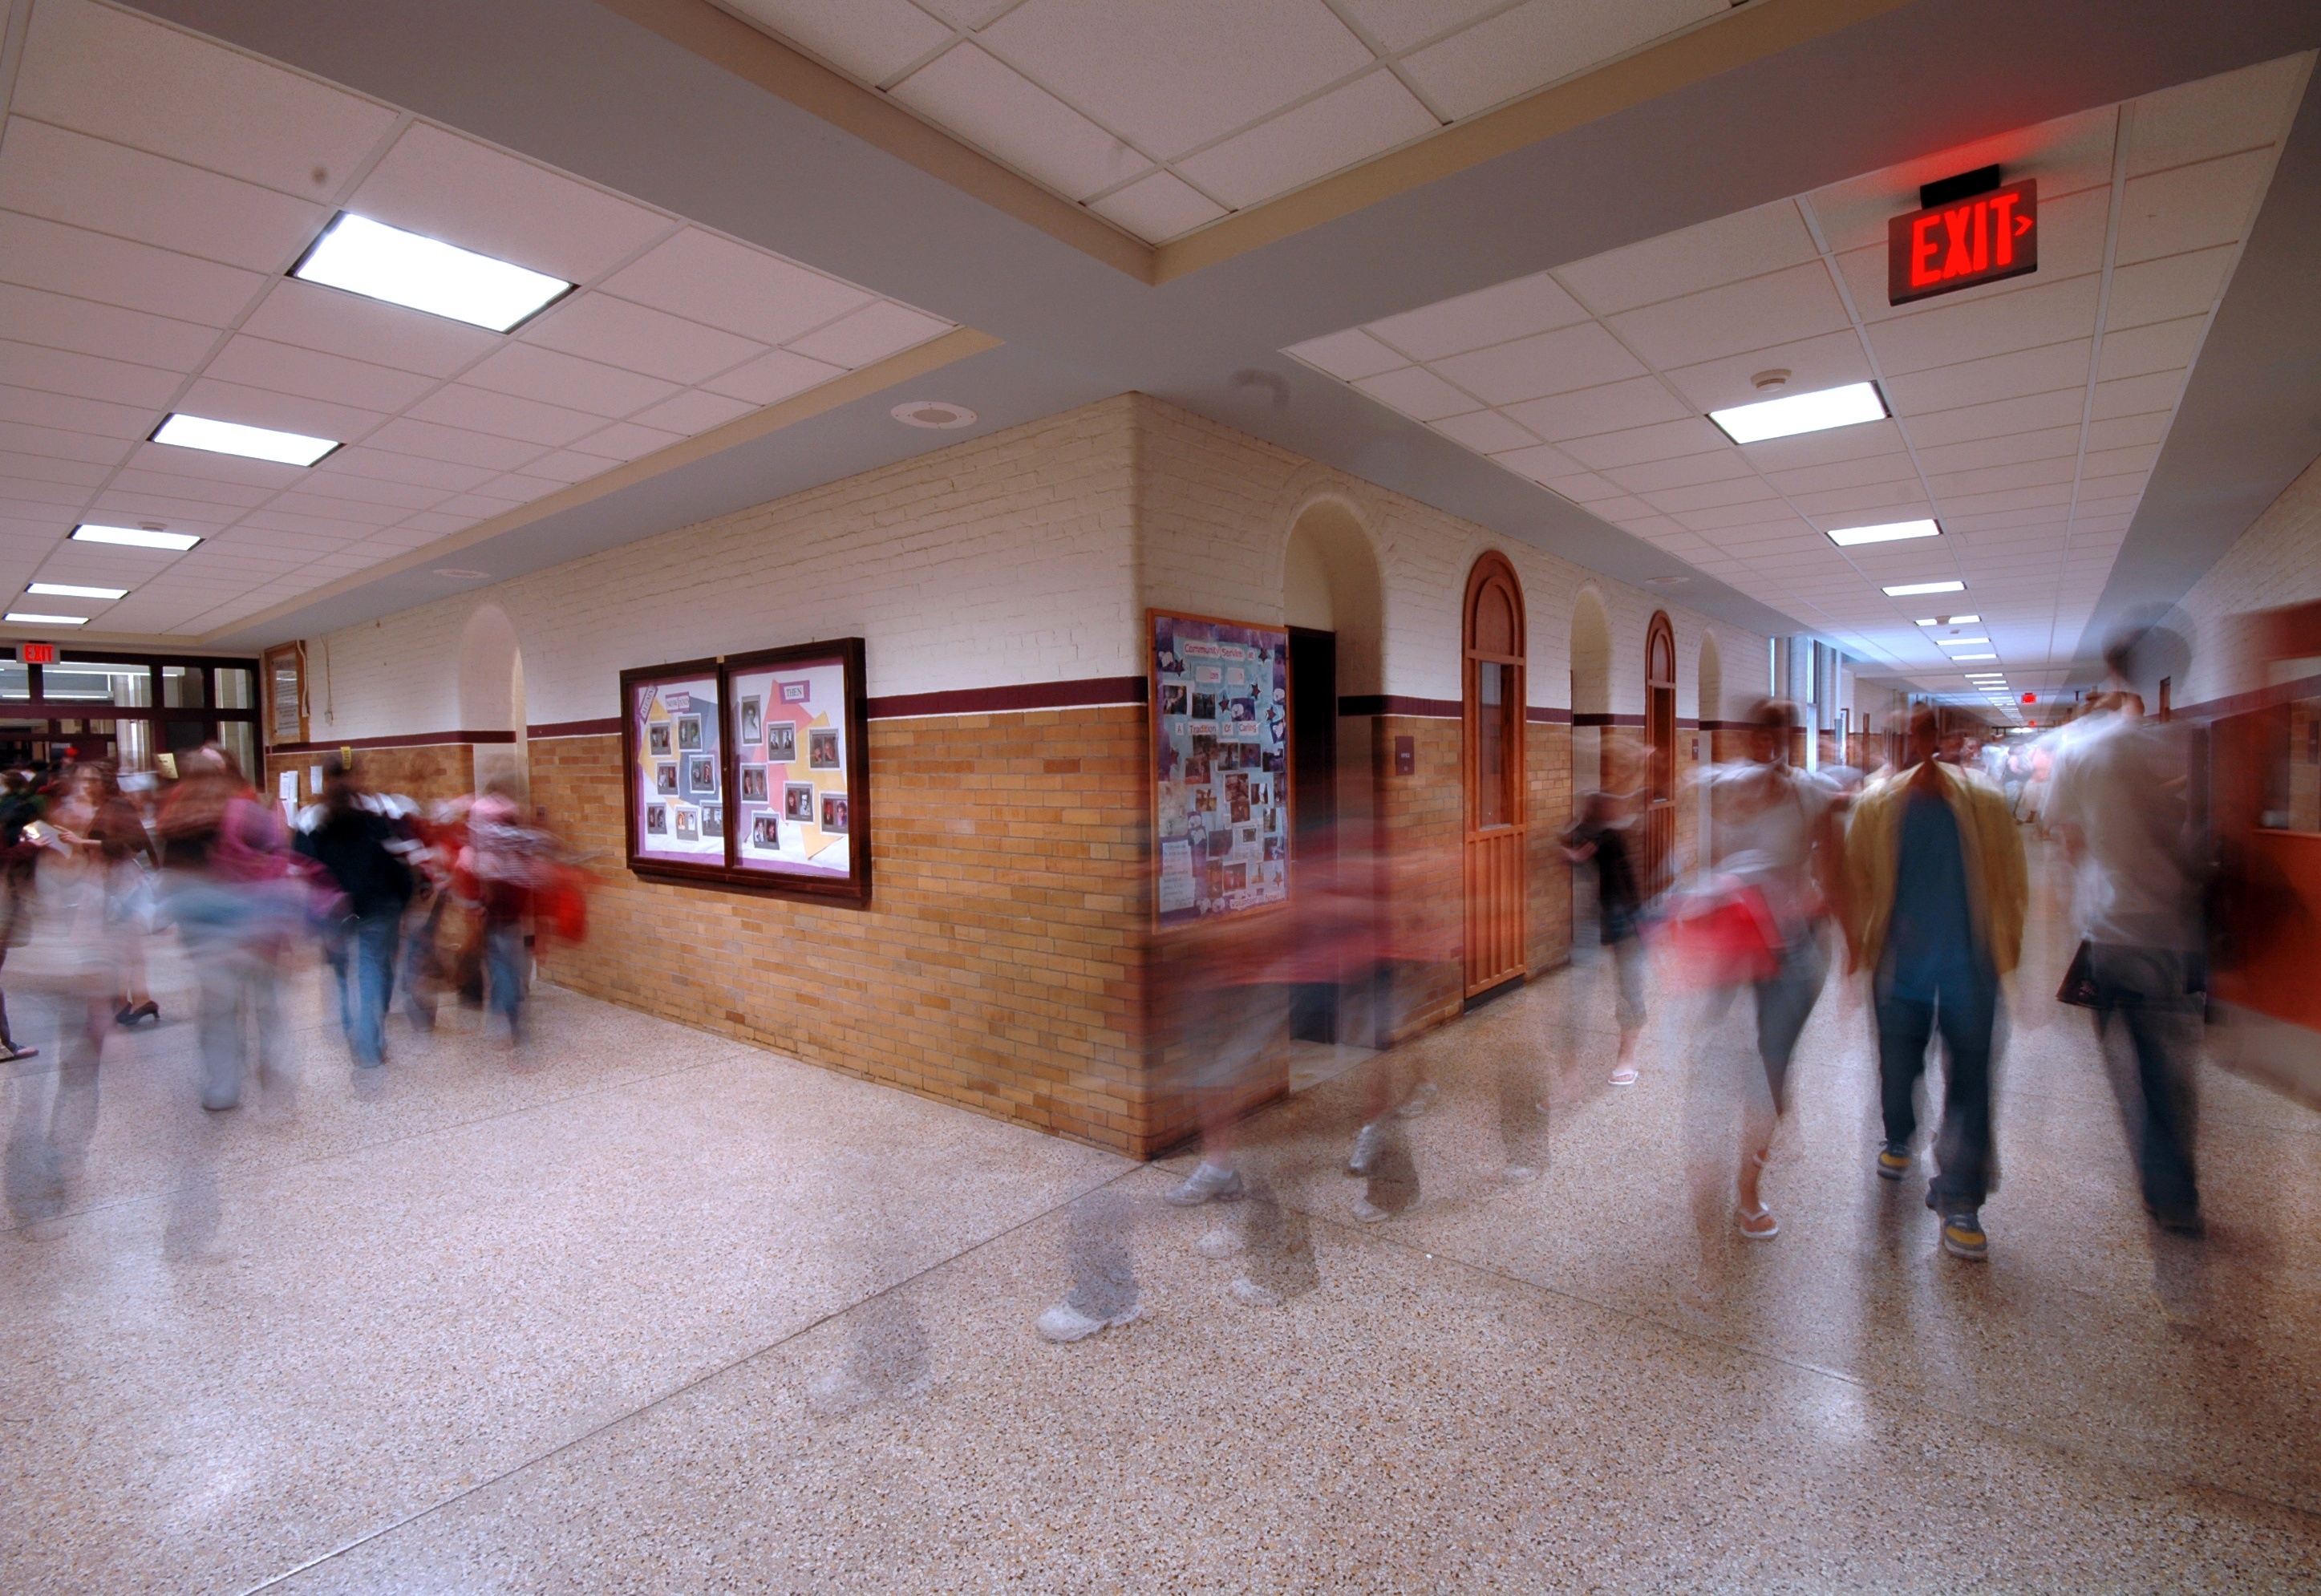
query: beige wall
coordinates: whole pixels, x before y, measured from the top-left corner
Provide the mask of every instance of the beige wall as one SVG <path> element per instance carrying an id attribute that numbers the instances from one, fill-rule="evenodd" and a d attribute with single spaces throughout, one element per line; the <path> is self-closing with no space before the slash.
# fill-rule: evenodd
<path id="1" fill-rule="evenodd" d="M 2266 681 L 2238 618 L 2252 612 L 2321 598 L 2321 460 L 2316 460 L 2280 494 L 2184 597 L 2180 606 L 2192 625 L 2192 666 L 2172 696 L 2177 706 L 2189 706 L 2261 688 Z"/>

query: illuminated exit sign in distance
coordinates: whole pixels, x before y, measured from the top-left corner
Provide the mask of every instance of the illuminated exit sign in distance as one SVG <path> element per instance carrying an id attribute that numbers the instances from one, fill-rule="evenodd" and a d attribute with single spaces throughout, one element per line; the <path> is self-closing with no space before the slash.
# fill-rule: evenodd
<path id="1" fill-rule="evenodd" d="M 2027 179 L 1889 219 L 1889 305 L 1898 305 L 2035 271 L 2037 264 L 2036 179 Z"/>

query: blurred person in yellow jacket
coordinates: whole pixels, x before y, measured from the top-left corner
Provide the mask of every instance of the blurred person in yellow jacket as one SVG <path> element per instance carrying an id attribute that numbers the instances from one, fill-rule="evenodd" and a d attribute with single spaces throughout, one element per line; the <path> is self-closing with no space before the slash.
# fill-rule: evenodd
<path id="1" fill-rule="evenodd" d="M 1943 1215 L 1943 1244 L 1952 1255 L 1979 1260 L 1988 1254 L 1980 1212 L 1995 1176 L 1991 1054 L 2002 978 L 2018 963 L 2027 898 L 2027 873 L 2016 825 L 2001 792 L 1961 767 L 1941 762 L 1939 725 L 1934 711 L 1921 707 L 1911 719 L 1905 767 L 1868 790 L 1855 804 L 1846 844 L 1849 969 L 1870 973 L 1879 1040 L 1885 1144 L 1875 1164 L 1880 1177 L 1898 1181 L 1909 1172 L 1918 1115 L 1916 1099 L 1931 1036 L 1939 1029 L 1946 1053 L 1944 1100 L 1927 1204 Z"/>

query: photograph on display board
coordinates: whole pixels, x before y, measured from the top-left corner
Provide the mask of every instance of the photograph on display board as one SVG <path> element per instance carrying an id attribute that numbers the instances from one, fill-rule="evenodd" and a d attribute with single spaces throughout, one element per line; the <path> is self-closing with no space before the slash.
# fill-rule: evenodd
<path id="1" fill-rule="evenodd" d="M 701 825 L 704 837 L 723 837 L 723 806 L 714 805 L 703 806 Z"/>
<path id="2" fill-rule="evenodd" d="M 736 878 L 840 895 L 867 894 L 867 836 L 860 796 L 864 710 L 860 644 L 851 643 L 811 645 L 728 659 L 724 667 L 736 707 L 755 700 L 759 707 L 754 739 L 741 741 L 735 750 L 738 790 L 728 806 L 734 815 L 726 826 L 735 844 L 733 871 Z"/>
<path id="3" fill-rule="evenodd" d="M 725 839 L 715 832 L 704 832 L 698 808 L 671 801 L 684 797 L 706 798 L 718 792 L 717 771 L 723 757 L 718 668 L 714 661 L 622 673 L 630 853 L 633 864 L 666 866 L 681 871 L 725 868 Z"/>
<path id="4" fill-rule="evenodd" d="M 741 698 L 738 703 L 738 742 L 745 747 L 762 742 L 760 703 L 759 698 L 752 696 Z"/>
<path id="5" fill-rule="evenodd" d="M 1154 611 L 1149 613 L 1151 701 L 1162 711 L 1152 717 L 1156 922 L 1164 928 L 1279 904 L 1287 900 L 1288 722 L 1289 694 L 1288 635 L 1282 628 Z"/>

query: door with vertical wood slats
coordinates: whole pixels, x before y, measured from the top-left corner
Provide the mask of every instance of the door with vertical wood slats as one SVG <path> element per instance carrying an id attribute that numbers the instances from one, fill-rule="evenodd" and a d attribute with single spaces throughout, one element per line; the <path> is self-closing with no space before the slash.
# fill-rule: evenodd
<path id="1" fill-rule="evenodd" d="M 1464 817 L 1462 831 L 1466 992 L 1470 997 L 1525 972 L 1525 864 L 1528 826 L 1525 803 L 1525 625 L 1522 595 L 1514 571 L 1503 556 L 1487 552 L 1470 572 L 1464 610 L 1463 774 Z"/>

